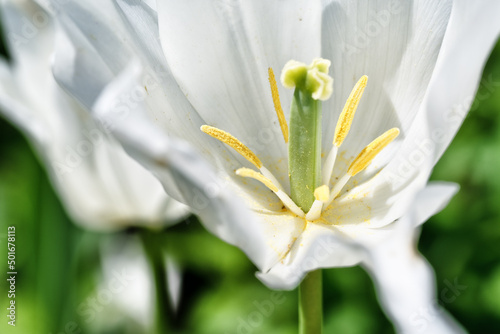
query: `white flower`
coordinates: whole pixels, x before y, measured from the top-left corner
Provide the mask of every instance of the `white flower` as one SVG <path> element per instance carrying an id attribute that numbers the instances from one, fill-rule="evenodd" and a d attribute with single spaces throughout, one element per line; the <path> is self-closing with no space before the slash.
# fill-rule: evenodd
<path id="1" fill-rule="evenodd" d="M 99 302 L 107 301 L 106 296 L 112 295 L 111 304 L 102 303 L 106 310 L 98 312 L 87 303 L 88 299 L 81 304 L 85 306 L 85 322 L 93 328 L 102 328 L 98 322 L 100 320 L 110 327 L 110 313 L 115 313 L 113 322 L 132 323 L 139 324 L 143 329 L 144 334 L 154 331 L 154 313 L 156 291 L 153 283 L 155 279 L 155 273 L 149 265 L 147 255 L 137 235 L 133 236 L 117 234 L 109 234 L 100 245 L 100 257 L 102 277 L 99 285 L 94 292 Z M 167 280 L 166 281 L 170 306 L 173 311 L 177 310 L 180 302 L 182 283 L 182 270 L 172 258 L 165 254 L 163 266 L 166 271 Z"/>
<path id="2" fill-rule="evenodd" d="M 51 5 L 67 35 L 60 38 L 54 72 L 60 83 L 84 104 L 93 106 L 97 116 L 107 124 L 131 155 L 156 174 L 169 194 L 192 207 L 209 230 L 228 242 L 241 248 L 260 269 L 259 278 L 272 288 L 294 288 L 309 270 L 326 267 L 349 266 L 363 262 L 374 275 L 387 310 L 404 332 L 417 332 L 419 328 L 408 323 L 417 306 L 432 306 L 433 277 L 429 268 L 416 252 L 412 240 L 416 227 L 445 204 L 456 190 L 454 185 L 426 185 L 433 167 L 452 139 L 465 116 L 477 88 L 483 65 L 500 30 L 500 23 L 496 18 L 500 5 L 499 1 L 298 1 L 158 1 L 158 24 L 155 10 L 140 1 L 115 0 L 116 13 L 101 9 L 101 3 Z M 308 62 L 320 56 L 331 61 L 330 73 L 334 78 L 332 98 L 323 103 L 323 162 L 327 168 L 337 121 L 352 88 L 363 75 L 371 77 L 349 132 L 339 147 L 332 173 L 325 173 L 329 189 L 334 189 L 360 151 L 387 129 L 399 128 L 399 138 L 384 149 L 365 170 L 349 178 L 331 203 L 320 210 L 320 218 L 311 218 L 288 198 L 290 194 L 286 144 L 275 112 L 267 75 L 268 67 L 280 69 L 291 59 Z M 444 332 L 449 325 L 438 316 L 435 321 L 430 320 L 430 332 Z M 189 142 L 209 163 L 204 163 L 175 137 Z M 418 277 L 414 292 L 405 288 L 405 276 Z M 285 112 L 291 103 L 291 94 L 282 90 L 281 97 Z M 125 112 L 120 112 L 117 103 L 124 96 L 131 96 Z M 398 298 L 403 293 L 408 296 L 405 304 L 397 307 Z M 88 97 L 90 87 L 104 91 L 98 99 L 95 91 Z M 223 144 L 198 130 L 203 130 L 235 148 Z M 258 178 L 261 183 L 236 175 L 237 169 L 240 175 Z M 215 180 L 213 169 L 224 184 Z M 392 265 L 398 261 L 406 266 Z"/>
<path id="3" fill-rule="evenodd" d="M 44 10 L 31 1 L 17 1 L 7 0 L 2 3 L 2 20 L 8 46 L 13 59 L 11 64 L 2 59 L 0 63 L 0 105 L 2 114 L 22 131 L 46 167 L 53 184 L 69 212 L 77 223 L 92 229 L 107 230 L 133 225 L 161 226 L 175 222 L 186 216 L 187 208 L 166 195 L 158 181 L 147 171 L 124 152 L 120 144 L 92 119 L 82 106 L 61 89 L 54 80 L 51 70 L 50 57 L 53 52 L 55 32 L 53 20 Z"/>

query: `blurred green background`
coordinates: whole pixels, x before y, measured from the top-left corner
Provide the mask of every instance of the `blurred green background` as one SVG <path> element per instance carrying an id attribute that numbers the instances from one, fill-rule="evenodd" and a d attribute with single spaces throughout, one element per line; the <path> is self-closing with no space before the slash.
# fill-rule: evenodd
<path id="1" fill-rule="evenodd" d="M 138 230 L 123 231 L 120 236 L 91 233 L 71 223 L 53 192 L 44 170 L 19 132 L 3 120 L 0 120 L 0 258 L 7 259 L 6 240 L 7 226 L 16 226 L 17 263 L 17 325 L 15 329 L 7 326 L 6 315 L 7 300 L 5 279 L 0 280 L 1 333 L 58 333 L 141 333 L 141 326 L 130 317 L 113 315 L 107 325 L 85 321 L 77 311 L 78 306 L 94 292 L 102 277 L 98 252 L 102 244 L 117 238 L 133 240 Z M 495 49 L 485 69 L 484 78 L 471 111 L 458 135 L 435 169 L 432 179 L 458 182 L 462 189 L 446 209 L 424 225 L 419 247 L 436 271 L 438 294 L 447 288 L 447 282 L 456 282 L 467 287 L 452 301 L 439 300 L 471 333 L 495 333 L 500 327 L 500 53 L 500 43 Z M 277 297 L 279 301 L 260 321 L 263 325 L 239 330 L 243 322 L 248 323 L 260 304 L 273 299 L 271 292 L 254 277 L 255 268 L 239 250 L 220 241 L 206 232 L 193 216 L 187 221 L 163 232 L 164 248 L 182 268 L 183 285 L 177 319 L 173 324 L 177 333 L 221 334 L 230 333 L 271 333 L 284 334 L 297 332 L 297 291 L 285 292 Z M 371 281 L 362 268 L 324 270 L 325 333 L 393 333 L 394 329 L 379 308 Z M 1 260 L 3 273 L 7 271 L 5 260 Z M 71 323 L 79 324 L 77 329 L 71 327 Z"/>

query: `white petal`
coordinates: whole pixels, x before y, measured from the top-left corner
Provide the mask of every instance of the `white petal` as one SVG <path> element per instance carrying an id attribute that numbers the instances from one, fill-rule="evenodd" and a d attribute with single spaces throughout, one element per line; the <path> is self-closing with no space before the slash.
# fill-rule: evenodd
<path id="1" fill-rule="evenodd" d="M 353 266 L 359 263 L 364 256 L 363 249 L 347 238 L 335 227 L 310 223 L 295 242 L 292 247 L 288 256 L 271 268 L 270 270 L 257 273 L 258 278 L 271 289 L 279 289 L 290 290 L 295 288 L 302 280 L 308 272 L 320 268 Z"/>
<path id="2" fill-rule="evenodd" d="M 122 70 L 130 60 L 131 54 L 124 44 L 119 41 L 116 32 L 120 29 L 112 27 L 98 13 L 91 13 L 84 9 L 81 4 L 71 2 L 62 7 L 63 11 L 58 11 L 57 20 L 64 32 L 58 31 L 56 43 L 56 51 L 53 68 L 54 75 L 59 84 L 72 94 L 85 106 L 90 109 L 100 92 L 110 80 Z M 93 68 L 90 73 L 87 68 Z"/>
<path id="3" fill-rule="evenodd" d="M 124 21 L 129 35 L 136 45 L 133 51 L 142 55 L 147 58 L 152 69 L 159 69 L 166 66 L 166 62 L 160 42 L 159 37 L 158 19 L 157 14 L 150 6 L 143 2 L 138 2 L 134 0 L 114 0 L 118 10 Z"/>
<path id="4" fill-rule="evenodd" d="M 415 239 L 418 233 L 415 227 L 444 207 L 456 191 L 457 187 L 453 184 L 431 184 L 417 195 L 413 210 L 392 225 L 393 232 L 391 237 L 386 239 L 383 243 L 369 247 L 367 259 L 363 263 L 376 283 L 377 293 L 384 309 L 400 333 L 460 333 L 464 332 L 437 302 L 435 282 L 433 270 L 427 262 L 418 252 L 415 245 Z"/>
<path id="5" fill-rule="evenodd" d="M 286 149 L 274 109 L 267 74 L 267 67 L 273 67 L 275 71 L 279 71 L 289 59 L 295 59 L 309 62 L 320 55 L 320 47 L 319 43 L 321 14 L 319 1 L 265 1 L 235 2 L 234 1 L 160 1 L 158 9 L 161 39 L 165 54 L 175 76 L 188 99 L 203 119 L 209 124 L 225 130 L 236 136 L 263 159 L 275 163 L 286 156 Z M 288 111 L 291 91 L 282 91 L 283 109 Z M 283 164 L 280 175 L 286 175 Z M 264 163 L 269 167 L 270 163 Z"/>
<path id="6" fill-rule="evenodd" d="M 47 101 L 46 90 L 39 88 L 39 83 L 50 81 L 49 74 L 47 70 L 49 57 L 53 40 L 53 28 L 52 19 L 39 7 L 31 1 L 21 2 L 4 0 L 1 13 L 3 27 L 5 34 L 7 47 L 12 59 L 10 64 L 0 58 L 0 103 L 2 107 L 2 113 L 12 122 L 24 130 L 27 136 L 38 141 L 46 140 L 47 134 L 44 124 L 50 116 L 51 111 Z M 51 86 L 50 82 L 46 85 Z"/>
<path id="7" fill-rule="evenodd" d="M 52 51 L 53 33 L 53 19 L 40 7 L 33 1 L 2 0 L 2 9 L 1 13 L 2 19 L 2 24 L 5 30 L 5 40 L 9 53 L 15 62 L 31 63 L 29 74 L 26 78 L 38 76 L 46 72 L 42 69 L 32 64 L 37 58 L 39 62 L 45 62 Z M 25 82 L 29 85 L 31 83 Z"/>
<path id="8" fill-rule="evenodd" d="M 101 245 L 101 256 L 103 279 L 100 283 L 99 289 L 95 293 L 112 293 L 111 306 L 117 308 L 128 317 L 132 318 L 146 330 L 150 329 L 153 325 L 154 288 L 154 275 L 152 274 L 145 255 L 138 238 L 126 238 L 120 235 L 110 237 L 104 240 Z"/>
<path id="9" fill-rule="evenodd" d="M 394 206 L 379 218 L 391 222 L 402 212 L 412 196 L 411 192 L 418 191 L 425 183 L 434 165 L 447 147 L 464 119 L 478 87 L 485 61 L 500 32 L 500 22 L 494 18 L 494 13 L 500 12 L 500 3 L 496 1 L 469 2 L 465 1 L 455 1 L 451 17 L 437 62 L 435 67 L 421 108 L 395 158 L 374 178 L 365 186 L 377 189 L 389 181 L 393 192 L 391 196 L 378 196 L 368 205 L 375 207 L 384 202 L 394 202 Z"/>
<path id="10" fill-rule="evenodd" d="M 448 182 L 439 182 L 435 181 L 429 183 L 424 189 L 418 193 L 415 201 L 414 214 L 415 215 L 413 221 L 418 225 L 420 225 L 427 221 L 430 217 L 444 209 L 452 198 L 459 190 L 459 184 Z"/>
<path id="11" fill-rule="evenodd" d="M 0 59 L 0 111 L 2 115 L 19 128 L 30 138 L 36 142 L 42 143 L 47 140 L 47 135 L 46 131 L 43 127 L 43 123 L 38 116 L 34 114 L 29 105 L 27 105 L 26 100 L 20 93 L 16 84 L 16 79 L 9 65 L 2 59 Z"/>
<path id="12" fill-rule="evenodd" d="M 171 304 L 173 309 L 175 312 L 178 310 L 181 299 L 182 285 L 182 273 L 181 269 L 174 259 L 167 254 L 165 257 L 165 265 L 167 277 L 168 290 Z"/>
<path id="13" fill-rule="evenodd" d="M 417 113 L 423 98 L 437 58 L 450 14 L 452 0 L 435 2 L 431 0 L 417 1 L 329 1 L 324 10 L 323 29 L 323 56 L 333 61 L 331 73 L 335 79 L 334 84 L 334 97 L 324 105 L 324 123 L 326 127 L 324 139 L 325 151 L 330 148 L 337 119 L 351 90 L 362 75 L 369 75 L 368 85 L 362 98 L 350 132 L 340 151 L 347 150 L 350 155 L 356 155 L 361 149 L 375 138 L 390 128 L 399 127 L 404 137 Z"/>

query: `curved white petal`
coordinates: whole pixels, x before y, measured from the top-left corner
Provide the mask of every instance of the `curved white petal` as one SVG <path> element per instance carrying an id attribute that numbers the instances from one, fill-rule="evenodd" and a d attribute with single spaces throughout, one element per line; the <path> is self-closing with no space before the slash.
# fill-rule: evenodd
<path id="1" fill-rule="evenodd" d="M 26 99 L 21 95 L 19 93 L 15 86 L 15 75 L 7 62 L 0 58 L 0 106 L 2 115 L 7 118 L 11 122 L 24 131 L 24 133 L 35 141 L 41 143 L 47 140 L 46 138 L 47 134 L 43 127 L 43 122 L 37 117 L 26 103 Z"/>
<path id="2" fill-rule="evenodd" d="M 334 97 L 324 104 L 324 143 L 325 151 L 330 149 L 336 122 L 346 100 L 358 79 L 365 74 L 369 77 L 368 83 L 355 116 L 350 132 L 340 150 L 355 156 L 362 148 L 389 128 L 398 127 L 401 131 L 400 139 L 405 137 L 418 111 L 423 99 L 437 59 L 450 15 L 452 0 L 438 1 L 427 0 L 419 1 L 356 1 L 327 1 L 323 12 L 323 57 L 332 60 L 331 74 L 334 78 Z M 375 162 L 380 161 L 387 162 L 381 155 Z M 343 166 L 341 161 L 336 170 Z"/>
<path id="3" fill-rule="evenodd" d="M 107 21 L 102 12 L 98 10 L 91 12 L 88 8 L 88 3 L 69 2 L 60 8 L 56 13 L 56 19 L 61 29 L 57 30 L 56 51 L 53 64 L 53 73 L 58 83 L 71 93 L 78 91 L 78 95 L 73 94 L 85 107 L 90 108 L 105 85 L 115 77 L 130 60 L 131 52 L 124 43 L 114 36 L 122 36 L 117 20 Z M 93 68 L 92 73 L 88 72 L 87 68 Z"/>
<path id="4" fill-rule="evenodd" d="M 28 136 L 39 141 L 46 140 L 47 133 L 43 125 L 50 117 L 51 111 L 45 93 L 38 88 L 38 84 L 44 81 L 47 75 L 47 69 L 49 56 L 52 49 L 53 35 L 53 23 L 51 17 L 31 1 L 20 2 L 9 0 L 3 0 L 1 15 L 6 44 L 12 58 L 9 64 L 5 59 L 0 59 L 0 102 L 5 116 L 12 122 L 23 129 Z"/>
<path id="5" fill-rule="evenodd" d="M 434 165 L 452 140 L 468 111 L 475 95 L 484 65 L 491 50 L 500 33 L 500 23 L 492 13 L 500 12 L 500 3 L 496 1 L 470 2 L 459 0 L 454 2 L 454 6 L 443 43 L 421 110 L 413 123 L 411 130 L 406 137 L 412 140 L 406 140 L 399 150 L 398 154 L 378 176 L 385 181 L 390 180 L 394 185 L 394 191 L 402 197 L 408 196 L 400 189 L 407 189 L 424 184 Z"/>
<path id="6" fill-rule="evenodd" d="M 382 243 L 370 248 L 363 265 L 374 279 L 381 305 L 400 333 L 465 333 L 438 303 L 436 292 L 434 273 L 431 267 L 427 262 L 418 252 L 415 244 L 418 233 L 415 227 L 444 207 L 457 190 L 457 186 L 453 184 L 431 184 L 418 194 L 412 210 L 394 224 L 394 234 Z"/>
<path id="7" fill-rule="evenodd" d="M 416 223 L 415 227 L 424 223 L 433 215 L 444 209 L 452 198 L 459 190 L 459 185 L 455 183 L 432 181 L 421 191 L 417 195 L 413 212 L 414 217 L 413 222 Z"/>

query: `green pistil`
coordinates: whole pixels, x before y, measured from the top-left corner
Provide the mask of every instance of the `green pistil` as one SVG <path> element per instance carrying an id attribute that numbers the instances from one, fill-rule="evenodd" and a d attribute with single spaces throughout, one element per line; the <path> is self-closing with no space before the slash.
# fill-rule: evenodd
<path id="1" fill-rule="evenodd" d="M 291 108 L 289 131 L 289 174 L 292 200 L 307 213 L 314 202 L 314 190 L 321 185 L 321 100 L 326 100 L 331 96 L 333 80 L 327 73 L 330 62 L 322 59 L 317 59 L 309 66 L 295 61 L 291 61 L 285 65 L 281 78 L 283 85 L 289 88 L 295 87 Z"/>
<path id="2" fill-rule="evenodd" d="M 295 89 L 291 109 L 289 137 L 289 172 L 291 191 L 291 197 L 298 206 L 302 208 L 305 212 L 309 211 L 314 201 L 314 190 L 319 184 L 321 180 L 321 102 L 313 99 L 310 94 L 299 89 Z"/>

